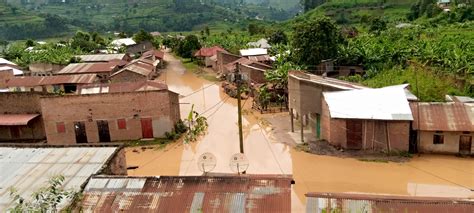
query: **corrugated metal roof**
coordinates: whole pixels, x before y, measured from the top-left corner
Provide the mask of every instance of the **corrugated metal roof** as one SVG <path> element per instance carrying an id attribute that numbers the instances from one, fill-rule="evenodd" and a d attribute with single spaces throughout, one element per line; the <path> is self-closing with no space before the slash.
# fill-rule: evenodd
<path id="1" fill-rule="evenodd" d="M 0 66 L 2 64 L 15 65 L 16 67 L 16 64 L 3 58 L 0 58 Z"/>
<path id="2" fill-rule="evenodd" d="M 164 52 L 154 49 L 147 51 L 146 52 L 142 54 L 141 58 L 146 58 L 152 56 L 154 56 L 159 59 L 163 59 L 164 57 Z"/>
<path id="3" fill-rule="evenodd" d="M 249 60 L 253 61 L 262 62 L 269 61 L 273 61 L 272 57 L 271 57 L 268 55 L 260 55 L 256 56 L 248 56 Z"/>
<path id="4" fill-rule="evenodd" d="M 146 81 L 128 82 L 119 83 L 103 84 L 93 84 L 83 85 L 78 88 L 79 94 L 88 94 L 109 93 L 127 92 L 138 91 L 144 91 L 159 90 L 163 90 L 168 89 L 168 86 L 164 83 L 154 81 L 150 81 Z"/>
<path id="5" fill-rule="evenodd" d="M 118 66 L 119 66 L 120 61 L 115 60 L 109 63 L 80 63 L 70 64 L 59 71 L 58 70 L 57 74 L 78 74 L 99 73 L 104 73 L 111 72 Z"/>
<path id="6" fill-rule="evenodd" d="M 262 55 L 266 55 L 268 54 L 267 49 L 259 48 L 253 48 L 251 49 L 244 49 L 240 50 L 240 55 L 243 56 L 251 56 Z"/>
<path id="7" fill-rule="evenodd" d="M 404 90 L 402 87 L 384 87 L 386 88 L 353 90 L 333 92 L 325 92 L 323 93 L 325 100 L 328 105 L 331 118 L 356 119 L 383 120 L 400 120 L 409 121 L 414 119 Z"/>
<path id="8" fill-rule="evenodd" d="M 84 196 L 81 207 L 84 212 L 99 212 L 104 210 L 113 212 L 124 211 L 133 212 L 137 211 L 172 212 L 291 212 L 291 177 L 287 176 L 222 176 L 216 177 L 212 176 L 154 177 L 93 177 L 89 182 L 84 191 Z"/>
<path id="9" fill-rule="evenodd" d="M 10 66 L 8 65 L 0 65 L 0 71 L 6 71 L 11 70 L 13 73 L 13 75 L 17 76 L 25 74 L 24 73 L 24 71 L 18 69 Z"/>
<path id="10" fill-rule="evenodd" d="M 81 185 L 85 183 L 90 176 L 100 171 L 109 158 L 115 153 L 117 147 L 83 148 L 76 147 L 64 148 L 18 148 L 0 147 L 0 209 L 5 210 L 13 204 L 9 193 L 10 187 L 14 187 L 22 197 L 29 199 L 32 193 L 47 185 L 47 181 L 52 177 L 58 175 L 63 175 L 65 178 L 64 185 L 65 189 L 80 190 Z M 66 202 L 61 205 L 63 208 Z"/>
<path id="11" fill-rule="evenodd" d="M 344 90 L 361 89 L 365 89 L 369 88 L 355 83 L 345 81 L 333 78 L 320 76 L 301 72 L 302 71 L 290 71 L 288 76 L 297 79 L 301 81 L 305 81 L 310 83 L 314 83 L 316 84 L 339 89 Z"/>
<path id="12" fill-rule="evenodd" d="M 128 65 L 119 71 L 111 75 L 111 77 L 123 72 L 129 71 L 132 72 L 145 76 L 149 76 L 153 71 L 154 67 L 153 65 L 153 61 L 145 59 L 136 59 L 128 64 Z"/>
<path id="13" fill-rule="evenodd" d="M 89 55 L 78 55 L 75 57 L 79 57 L 84 62 L 107 62 L 113 60 L 122 60 L 125 58 L 126 54 L 93 54 Z"/>
<path id="14" fill-rule="evenodd" d="M 223 52 L 227 52 L 226 50 L 219 46 L 214 46 L 209 48 L 203 47 L 195 53 L 195 56 L 198 57 L 209 57 L 217 55 L 217 52 L 221 51 Z"/>
<path id="15" fill-rule="evenodd" d="M 10 79 L 7 83 L 7 87 L 29 87 L 45 85 L 69 84 L 85 84 L 94 83 L 98 77 L 94 74 L 81 74 L 79 75 L 70 75 L 48 76 L 31 76 L 17 77 Z"/>
<path id="16" fill-rule="evenodd" d="M 411 103 L 410 105 L 412 109 L 414 120 L 413 125 L 413 129 L 417 130 L 428 131 L 463 131 L 474 132 L 474 104 L 454 102 L 455 103 Z"/>
<path id="17" fill-rule="evenodd" d="M 134 45 L 137 43 L 131 38 L 124 38 L 120 39 L 112 40 L 111 45 L 118 47 L 123 46 L 121 45 L 128 46 Z"/>
<path id="18" fill-rule="evenodd" d="M 39 114 L 0 114 L 0 126 L 25 126 L 29 123 L 28 122 L 35 118 L 39 116 Z"/>

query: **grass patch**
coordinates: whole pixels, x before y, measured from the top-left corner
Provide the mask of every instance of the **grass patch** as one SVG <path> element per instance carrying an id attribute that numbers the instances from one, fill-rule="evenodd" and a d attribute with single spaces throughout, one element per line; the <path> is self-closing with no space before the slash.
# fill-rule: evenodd
<path id="1" fill-rule="evenodd" d="M 173 140 L 172 140 L 164 138 L 156 138 L 152 140 L 137 140 L 129 141 L 125 142 L 125 146 L 128 147 L 133 147 L 148 146 L 152 146 L 159 145 L 160 150 L 161 149 L 166 147 L 166 145 L 171 143 L 175 141 Z"/>
<path id="2" fill-rule="evenodd" d="M 360 158 L 357 160 L 365 162 L 371 162 L 382 163 L 386 163 L 390 162 L 388 160 L 378 159 L 372 159 Z"/>

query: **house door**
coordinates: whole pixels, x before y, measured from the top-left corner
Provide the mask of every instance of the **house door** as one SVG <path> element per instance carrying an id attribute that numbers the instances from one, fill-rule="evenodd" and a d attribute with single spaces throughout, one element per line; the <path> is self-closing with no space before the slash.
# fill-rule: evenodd
<path id="1" fill-rule="evenodd" d="M 109 142 L 111 141 L 109 129 L 108 121 L 104 120 L 98 120 L 97 122 L 99 137 L 99 141 L 102 142 Z"/>
<path id="2" fill-rule="evenodd" d="M 153 134 L 152 119 L 150 118 L 142 118 L 141 121 L 142 133 L 142 137 L 145 138 L 152 138 L 154 137 Z"/>
<path id="3" fill-rule="evenodd" d="M 317 139 L 319 140 L 321 137 L 321 119 L 320 114 L 316 114 L 316 127 Z"/>
<path id="4" fill-rule="evenodd" d="M 347 148 L 350 149 L 362 149 L 362 121 L 360 120 L 347 120 L 346 123 L 346 130 L 347 144 Z"/>
<path id="5" fill-rule="evenodd" d="M 10 130 L 11 139 L 19 139 L 20 137 L 20 130 L 19 126 L 12 126 L 11 125 Z"/>
<path id="6" fill-rule="evenodd" d="M 471 154 L 472 140 L 472 136 L 462 135 L 460 136 L 459 147 L 459 153 L 462 155 L 469 155 Z"/>
<path id="7" fill-rule="evenodd" d="M 88 143 L 87 138 L 85 126 L 85 123 L 83 122 L 74 122 L 74 126 L 76 139 L 76 143 Z"/>

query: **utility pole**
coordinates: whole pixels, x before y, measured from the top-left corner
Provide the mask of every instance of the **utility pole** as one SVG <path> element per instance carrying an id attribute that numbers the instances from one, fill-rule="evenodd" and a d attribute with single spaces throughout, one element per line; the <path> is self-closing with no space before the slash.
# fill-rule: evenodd
<path id="1" fill-rule="evenodd" d="M 242 121 L 242 115 L 241 96 L 241 90 L 242 80 L 242 76 L 240 72 L 240 64 L 238 63 L 236 63 L 236 70 L 234 74 L 235 82 L 237 86 L 237 96 L 238 104 L 237 102 L 238 108 L 238 119 L 239 135 L 240 153 L 244 154 L 243 140 Z"/>

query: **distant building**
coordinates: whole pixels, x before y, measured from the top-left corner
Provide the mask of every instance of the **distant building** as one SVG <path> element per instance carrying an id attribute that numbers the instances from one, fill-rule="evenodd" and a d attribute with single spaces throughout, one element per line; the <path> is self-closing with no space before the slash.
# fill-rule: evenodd
<path id="1" fill-rule="evenodd" d="M 148 41 L 142 41 L 142 42 L 135 44 L 127 46 L 126 51 L 129 54 L 134 56 L 143 54 L 143 53 L 148 51 L 154 49 L 152 42 Z"/>
<path id="2" fill-rule="evenodd" d="M 111 42 L 111 45 L 116 48 L 118 49 L 118 48 L 131 46 L 136 44 L 136 42 L 131 38 L 122 38 L 120 39 L 116 39 Z"/>
<path id="3" fill-rule="evenodd" d="M 164 83 L 161 83 L 156 81 L 152 81 L 146 80 L 148 81 L 124 82 L 126 83 L 112 83 L 90 84 L 84 85 L 79 87 L 77 93 L 82 95 L 89 94 L 112 93 L 143 91 L 167 90 L 168 86 Z"/>
<path id="4" fill-rule="evenodd" d="M 264 175 L 242 175 L 238 176 L 220 176 L 170 177 L 166 176 L 154 177 L 141 177 L 97 176 L 92 178 L 84 189 L 83 198 L 80 205 L 81 210 L 88 212 L 100 211 L 104 209 L 114 212 L 118 211 L 133 212 L 137 211 L 154 212 L 286 212 L 291 212 L 291 190 L 292 178 L 288 176 Z"/>
<path id="5" fill-rule="evenodd" d="M 269 64 L 269 65 L 273 63 L 273 58 L 268 55 L 268 53 L 267 49 L 261 48 L 253 48 L 251 49 L 246 49 L 240 50 L 240 55 L 243 57 L 247 58 L 252 61 L 260 62 L 262 63 Z"/>
<path id="6" fill-rule="evenodd" d="M 153 48 L 153 49 L 150 50 L 143 53 L 140 58 L 143 59 L 145 59 L 153 62 L 153 65 L 157 68 L 163 68 L 164 60 L 164 52 L 157 50 Z"/>
<path id="7" fill-rule="evenodd" d="M 16 76 L 20 76 L 24 75 L 24 71 L 21 70 L 19 66 L 12 62 L 2 58 L 0 58 L 0 89 L 2 89 L 6 88 L 6 82 L 12 78 Z"/>
<path id="8" fill-rule="evenodd" d="M 247 45 L 247 46 L 255 48 L 271 49 L 271 45 L 269 44 L 267 39 L 262 38 L 262 39 L 259 40 L 255 42 L 249 42 Z"/>
<path id="9" fill-rule="evenodd" d="M 194 55 L 194 56 L 203 60 L 205 66 L 207 67 L 211 67 L 215 70 L 217 70 L 217 56 L 218 52 L 227 52 L 226 50 L 218 46 L 214 46 L 208 48 L 204 47 L 197 51 Z"/>
<path id="10" fill-rule="evenodd" d="M 9 80 L 6 84 L 10 91 L 17 91 L 22 92 L 29 91 L 33 91 L 49 93 L 57 93 L 59 92 L 72 93 L 76 92 L 78 85 L 95 83 L 99 81 L 99 78 L 94 74 L 81 74 L 77 75 L 70 75 L 48 76 L 28 76 L 16 77 Z"/>
<path id="11" fill-rule="evenodd" d="M 411 128 L 416 131 L 417 144 L 418 152 L 427 153 L 442 153 L 455 154 L 470 155 L 474 154 L 474 146 L 472 146 L 472 139 L 474 135 L 474 103 L 464 103 L 456 100 L 456 102 L 444 103 L 413 103 L 411 104 L 414 120 Z"/>
<path id="12" fill-rule="evenodd" d="M 404 89 L 399 87 L 388 87 L 377 89 L 366 89 L 332 92 L 324 92 L 323 96 L 321 120 L 322 130 L 321 138 L 327 140 L 330 144 L 348 149 L 361 150 L 409 151 L 409 146 L 410 124 L 413 119 L 412 114 Z"/>
<path id="13" fill-rule="evenodd" d="M 48 181 L 56 175 L 62 175 L 64 178 L 63 185 L 65 190 L 71 190 L 75 192 L 81 192 L 83 187 L 88 181 L 91 176 L 96 174 L 119 175 L 126 175 L 125 151 L 121 148 L 115 147 L 50 147 L 46 148 L 42 147 L 0 147 L 0 167 L 2 171 L 0 181 L 1 185 L 0 190 L 0 209 L 5 212 L 16 205 L 13 200 L 10 194 L 10 189 L 15 189 L 24 199 L 29 199 L 42 188 L 49 186 Z M 66 207 L 72 203 L 71 198 L 64 198 L 58 205 L 56 210 L 60 210 Z"/>
<path id="14" fill-rule="evenodd" d="M 451 1 L 452 0 L 438 0 L 437 4 L 441 9 L 445 10 L 445 11 L 450 9 Z"/>
<path id="15" fill-rule="evenodd" d="M 157 75 L 156 70 L 156 66 L 158 66 L 159 61 L 154 62 L 150 60 L 146 59 L 136 59 L 130 63 L 120 70 L 111 75 L 110 78 L 111 82 L 115 83 L 124 82 L 129 82 L 149 80 L 153 79 Z"/>

